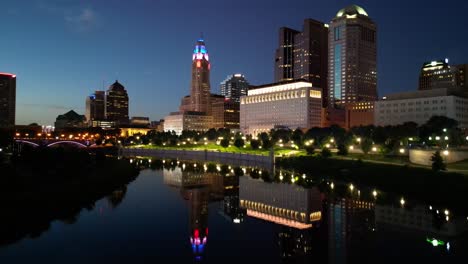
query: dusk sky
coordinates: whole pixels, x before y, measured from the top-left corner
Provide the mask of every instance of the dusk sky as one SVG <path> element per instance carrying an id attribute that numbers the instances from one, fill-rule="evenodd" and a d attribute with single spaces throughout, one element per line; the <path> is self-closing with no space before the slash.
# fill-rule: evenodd
<path id="1" fill-rule="evenodd" d="M 149 116 L 151 120 L 158 120 L 179 107 L 181 97 L 189 93 L 191 62 L 191 54 L 196 41 L 203 32 L 211 63 L 211 87 L 213 93 L 219 93 L 219 84 L 228 74 L 243 73 L 251 84 L 262 84 L 273 82 L 274 52 L 278 42 L 278 29 L 283 26 L 301 29 L 304 18 L 311 18 L 329 23 L 339 9 L 354 3 L 363 7 L 378 26 L 378 88 L 379 96 L 394 92 L 416 89 L 419 71 L 423 62 L 435 59 L 449 58 L 452 64 L 468 63 L 468 21 L 466 17 L 468 2 L 457 0 L 437 1 L 433 0 L 353 1 L 323 0 L 207 0 L 203 1 L 147 0 L 2 0 L 0 55 L 0 72 L 9 72 L 17 74 L 17 124 L 28 124 L 34 122 L 46 125 L 53 124 L 57 115 L 72 109 L 84 115 L 85 97 L 95 90 L 105 89 L 117 79 L 126 87 L 130 98 L 130 116 Z"/>

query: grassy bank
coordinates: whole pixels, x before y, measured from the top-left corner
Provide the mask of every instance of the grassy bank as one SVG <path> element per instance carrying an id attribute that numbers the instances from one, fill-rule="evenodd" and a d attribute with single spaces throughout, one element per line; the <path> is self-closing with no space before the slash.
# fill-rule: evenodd
<path id="1" fill-rule="evenodd" d="M 333 158 L 324 159 L 318 156 L 304 156 L 300 157 L 294 157 L 277 159 L 277 164 L 282 168 L 300 173 L 304 173 L 341 181 L 351 182 L 357 186 L 362 185 L 375 188 L 388 192 L 402 194 L 406 197 L 436 204 L 449 205 L 453 206 L 459 209 L 466 207 L 465 202 L 468 198 L 468 177 L 462 174 L 446 172 L 435 172 L 426 168 L 415 167 L 378 163 L 364 162 L 356 160 Z"/>
<path id="2" fill-rule="evenodd" d="M 225 147 L 213 143 L 209 143 L 206 145 L 202 144 L 183 144 L 179 146 L 165 146 L 147 145 L 143 145 L 131 146 L 137 148 L 150 149 L 173 150 L 184 150 L 205 151 L 203 150 L 218 152 L 242 153 L 260 155 L 266 156 L 270 154 L 268 149 L 252 149 L 249 144 L 244 147 L 239 148 L 235 146 L 231 146 Z M 274 149 L 275 155 L 279 156 L 286 155 L 284 156 L 297 155 L 304 155 L 306 151 L 293 148 L 280 147 L 276 146 Z"/>

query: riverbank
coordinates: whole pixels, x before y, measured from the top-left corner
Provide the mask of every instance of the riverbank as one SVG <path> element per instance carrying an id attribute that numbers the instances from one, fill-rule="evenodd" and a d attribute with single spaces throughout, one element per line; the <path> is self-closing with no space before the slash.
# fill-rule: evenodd
<path id="1" fill-rule="evenodd" d="M 468 198 L 468 177 L 459 173 L 447 172 L 435 172 L 427 168 L 410 166 L 371 162 L 366 162 L 359 160 L 344 159 L 332 157 L 327 159 L 316 156 L 304 156 L 300 157 L 278 158 L 276 161 L 277 166 L 297 173 L 320 176 L 332 180 L 352 182 L 356 186 L 363 185 L 388 192 L 393 192 L 405 194 L 409 198 L 413 198 L 421 200 L 429 201 L 435 204 L 449 204 L 459 209 L 466 207 L 465 202 Z"/>
<path id="2" fill-rule="evenodd" d="M 86 208 L 91 209 L 97 200 L 107 197 L 114 202 L 119 200 L 127 184 L 134 180 L 138 174 L 138 169 L 127 161 L 98 155 L 92 156 L 86 153 L 73 151 L 61 154 L 61 150 L 53 150 L 53 153 L 44 153 L 40 151 L 27 155 L 26 159 L 15 160 L 11 163 L 2 166 L 2 174 L 0 178 L 0 205 L 3 211 L 0 228 L 0 245 L 8 244 L 26 237 L 36 237 L 48 229 L 53 221 L 60 220 L 66 223 L 74 223 L 82 209 Z M 27 163 L 31 157 L 42 161 L 48 161 L 41 166 L 39 162 Z M 58 161 L 49 159 L 57 155 L 63 155 L 63 159 Z"/>

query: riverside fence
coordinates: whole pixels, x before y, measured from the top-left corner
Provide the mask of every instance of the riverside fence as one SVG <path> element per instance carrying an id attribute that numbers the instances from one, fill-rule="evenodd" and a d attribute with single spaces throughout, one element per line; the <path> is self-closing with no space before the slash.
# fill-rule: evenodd
<path id="1" fill-rule="evenodd" d="M 203 150 L 199 151 L 191 150 L 172 150 L 152 149 L 130 148 L 120 148 L 119 154 L 123 156 L 141 156 L 161 158 L 186 160 L 207 161 L 239 166 L 258 166 L 268 168 L 274 166 L 274 156 L 272 151 L 269 156 L 241 153 L 219 152 Z"/>

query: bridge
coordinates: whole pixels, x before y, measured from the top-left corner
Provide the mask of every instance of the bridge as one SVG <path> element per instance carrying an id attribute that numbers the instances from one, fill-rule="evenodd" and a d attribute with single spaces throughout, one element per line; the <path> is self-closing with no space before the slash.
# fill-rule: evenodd
<path id="1" fill-rule="evenodd" d="M 91 140 L 69 139 L 45 139 L 21 138 L 17 138 L 14 140 L 16 145 L 28 145 L 34 147 L 51 147 L 63 145 L 69 145 L 81 148 L 85 148 L 92 147 L 96 145 L 94 141 L 95 140 Z"/>

